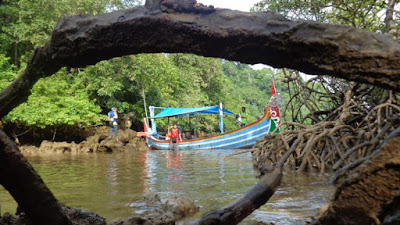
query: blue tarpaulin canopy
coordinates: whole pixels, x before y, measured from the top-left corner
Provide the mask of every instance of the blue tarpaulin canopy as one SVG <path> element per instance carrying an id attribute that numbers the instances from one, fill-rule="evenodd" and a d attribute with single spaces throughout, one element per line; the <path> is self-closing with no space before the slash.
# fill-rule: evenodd
<path id="1" fill-rule="evenodd" d="M 165 108 L 158 114 L 156 115 L 151 119 L 156 118 L 171 117 L 184 116 L 196 114 L 200 113 L 201 114 L 219 114 L 219 107 L 217 106 L 207 106 L 209 107 L 189 108 Z M 234 116 L 235 114 L 225 109 L 223 109 L 223 113 L 227 115 L 232 115 Z"/>

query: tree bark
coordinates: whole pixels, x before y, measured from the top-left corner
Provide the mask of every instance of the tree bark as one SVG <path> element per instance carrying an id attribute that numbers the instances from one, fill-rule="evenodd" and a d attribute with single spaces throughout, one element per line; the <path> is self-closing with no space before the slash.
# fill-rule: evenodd
<path id="1" fill-rule="evenodd" d="M 19 151 L 14 142 L 8 138 L 6 134 L 0 130 L 0 184 L 11 194 L 18 204 L 19 209 L 25 212 L 34 225 L 52 225 L 56 224 L 61 225 L 73 225 L 69 219 L 64 213 L 58 202 L 39 176 Z"/>
<path id="2" fill-rule="evenodd" d="M 397 36 L 398 34 L 396 25 L 393 18 L 395 4 L 396 2 L 396 0 L 389 0 L 388 7 L 386 13 L 385 19 L 384 20 L 386 27 L 388 31 L 387 32 L 396 40 L 397 40 Z"/>
<path id="3" fill-rule="evenodd" d="M 399 191 L 395 198 L 388 204 L 383 207 L 379 212 L 378 214 L 378 218 L 382 221 L 382 225 L 400 224 L 400 191 Z"/>
<path id="4" fill-rule="evenodd" d="M 161 1 L 163 0 L 146 0 L 145 4 L 145 8 L 151 11 L 154 10 L 161 9 Z"/>
<path id="5" fill-rule="evenodd" d="M 82 67 L 115 57 L 132 54 L 165 52 L 172 53 L 192 53 L 209 57 L 218 57 L 250 64 L 263 63 L 278 68 L 288 67 L 310 74 L 326 74 L 350 80 L 367 83 L 400 91 L 400 45 L 385 35 L 363 31 L 352 27 L 326 24 L 309 21 L 290 21 L 277 14 L 265 12 L 256 12 L 248 13 L 225 9 L 193 5 L 190 9 L 173 12 L 174 8 L 166 10 L 151 10 L 141 7 L 93 16 L 73 16 L 62 19 L 53 31 L 51 39 L 44 47 L 37 48 L 30 60 L 26 69 L 14 83 L 0 93 L 0 119 L 29 97 L 31 88 L 39 78 L 51 75 L 64 66 L 75 67 Z M 159 3 L 155 0 L 150 4 L 150 8 Z"/>
<path id="6" fill-rule="evenodd" d="M 399 128 L 391 134 L 384 143 L 382 148 L 372 157 L 370 161 L 363 164 L 357 173 L 352 175 L 351 177 L 338 187 L 333 199 L 326 210 L 319 216 L 318 220 L 324 225 L 337 224 L 381 224 L 386 218 L 394 215 L 394 213 L 386 210 L 378 217 L 379 210 L 390 204 L 392 200 L 397 204 L 399 200 L 394 198 L 399 194 L 400 186 L 400 128 Z M 392 208 L 395 213 L 400 208 L 396 205 L 397 209 Z"/>

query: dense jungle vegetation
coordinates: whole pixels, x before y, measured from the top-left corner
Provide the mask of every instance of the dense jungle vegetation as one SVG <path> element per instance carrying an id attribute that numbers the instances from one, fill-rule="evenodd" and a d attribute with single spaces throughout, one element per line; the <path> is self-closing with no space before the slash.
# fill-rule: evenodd
<path id="1" fill-rule="evenodd" d="M 148 105 L 176 107 L 197 107 L 217 104 L 221 101 L 226 109 L 238 114 L 242 106 L 246 106 L 250 116 L 250 123 L 263 114 L 264 107 L 268 104 L 272 77 L 275 77 L 276 88 L 281 94 L 281 104 L 288 95 L 287 87 L 282 84 L 283 72 L 267 68 L 255 70 L 248 65 L 214 58 L 207 58 L 189 54 L 165 54 L 143 54 L 122 57 L 100 62 L 93 66 L 78 69 L 64 68 L 56 74 L 48 78 L 41 79 L 34 87 L 28 100 L 15 109 L 1 121 L 6 124 L 11 123 L 33 128 L 48 128 L 66 125 L 86 126 L 104 124 L 107 112 L 113 107 L 117 107 L 120 113 L 134 112 L 133 129 L 141 130 L 141 122 L 145 115 L 144 102 Z M 139 0 L 85 0 L 51 1 L 7 0 L 1 1 L 0 14 L 0 91 L 12 82 L 25 67 L 25 63 L 35 47 L 44 45 L 50 37 L 53 28 L 59 19 L 66 15 L 89 14 L 97 14 L 126 8 L 140 4 Z M 196 127 L 197 131 L 212 132 L 218 130 L 218 117 L 200 116 L 191 120 L 191 128 Z M 225 129 L 229 131 L 238 127 L 233 118 L 226 118 Z M 189 127 L 188 118 L 182 118 L 178 121 L 186 131 Z M 163 120 L 164 125 L 168 122 Z"/>

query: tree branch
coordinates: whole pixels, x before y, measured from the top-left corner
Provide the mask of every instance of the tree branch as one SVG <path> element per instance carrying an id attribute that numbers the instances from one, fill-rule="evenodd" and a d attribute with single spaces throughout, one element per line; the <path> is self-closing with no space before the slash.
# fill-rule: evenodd
<path id="1" fill-rule="evenodd" d="M 255 210 L 265 204 L 274 193 L 278 187 L 280 183 L 282 176 L 282 172 L 281 168 L 272 167 L 267 171 L 261 171 L 266 174 L 264 174 L 258 183 L 252 188 L 240 199 L 226 207 L 222 209 L 216 211 L 212 211 L 205 214 L 203 216 L 196 224 L 199 225 L 210 225 L 237 224 L 249 215 Z"/>
<path id="2" fill-rule="evenodd" d="M 73 16 L 62 19 L 55 28 L 50 41 L 43 47 L 38 48 L 30 59 L 26 69 L 14 83 L 0 93 L 0 119 L 28 97 L 32 87 L 39 78 L 51 75 L 64 66 L 75 67 L 82 67 L 115 57 L 132 54 L 165 52 L 172 53 L 192 53 L 209 57 L 218 57 L 250 64 L 263 63 L 278 68 L 293 68 L 309 74 L 328 74 L 350 80 L 372 84 L 400 91 L 400 45 L 388 37 L 381 34 L 367 32 L 350 27 L 307 21 L 290 21 L 279 15 L 266 12 L 256 12 L 248 13 L 225 9 L 191 5 L 189 9 L 173 12 L 175 6 L 172 3 L 172 8 L 157 10 L 152 11 L 142 7 L 93 16 Z"/>
<path id="3" fill-rule="evenodd" d="M 67 217 L 62 210 L 56 199 L 41 179 L 19 151 L 14 142 L 8 138 L 6 134 L 0 130 L 0 184 L 11 194 L 18 204 L 18 206 L 29 218 L 33 224 L 50 225 L 58 224 L 61 225 L 72 225 L 71 221 Z"/>

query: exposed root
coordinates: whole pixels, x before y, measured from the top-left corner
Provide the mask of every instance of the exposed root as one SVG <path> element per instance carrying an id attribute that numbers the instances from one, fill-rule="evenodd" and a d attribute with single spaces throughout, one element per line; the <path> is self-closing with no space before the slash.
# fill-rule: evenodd
<path id="1" fill-rule="evenodd" d="M 286 75 L 289 90 L 298 90 L 288 102 L 285 110 L 287 114 L 291 109 L 292 120 L 297 122 L 283 122 L 281 126 L 282 133 L 270 133 L 256 144 L 258 150 L 253 152 L 253 163 L 256 168 L 261 168 L 265 165 L 289 166 L 298 172 L 309 171 L 318 171 L 323 174 L 327 170 L 339 171 L 332 180 L 333 181 L 351 169 L 355 168 L 368 158 L 382 143 L 389 133 L 396 129 L 400 123 L 400 117 L 399 96 L 375 88 L 352 83 L 348 84 L 344 83 L 336 84 L 341 81 L 318 77 L 310 80 L 305 84 L 299 77 Z M 380 93 L 380 97 L 365 97 L 365 93 L 374 91 Z M 325 90 L 320 90 L 315 87 L 317 81 L 322 83 Z M 301 112 L 307 110 L 311 112 L 305 115 Z M 311 126 L 303 125 L 310 122 Z M 326 108 L 334 108 L 327 111 Z"/>

